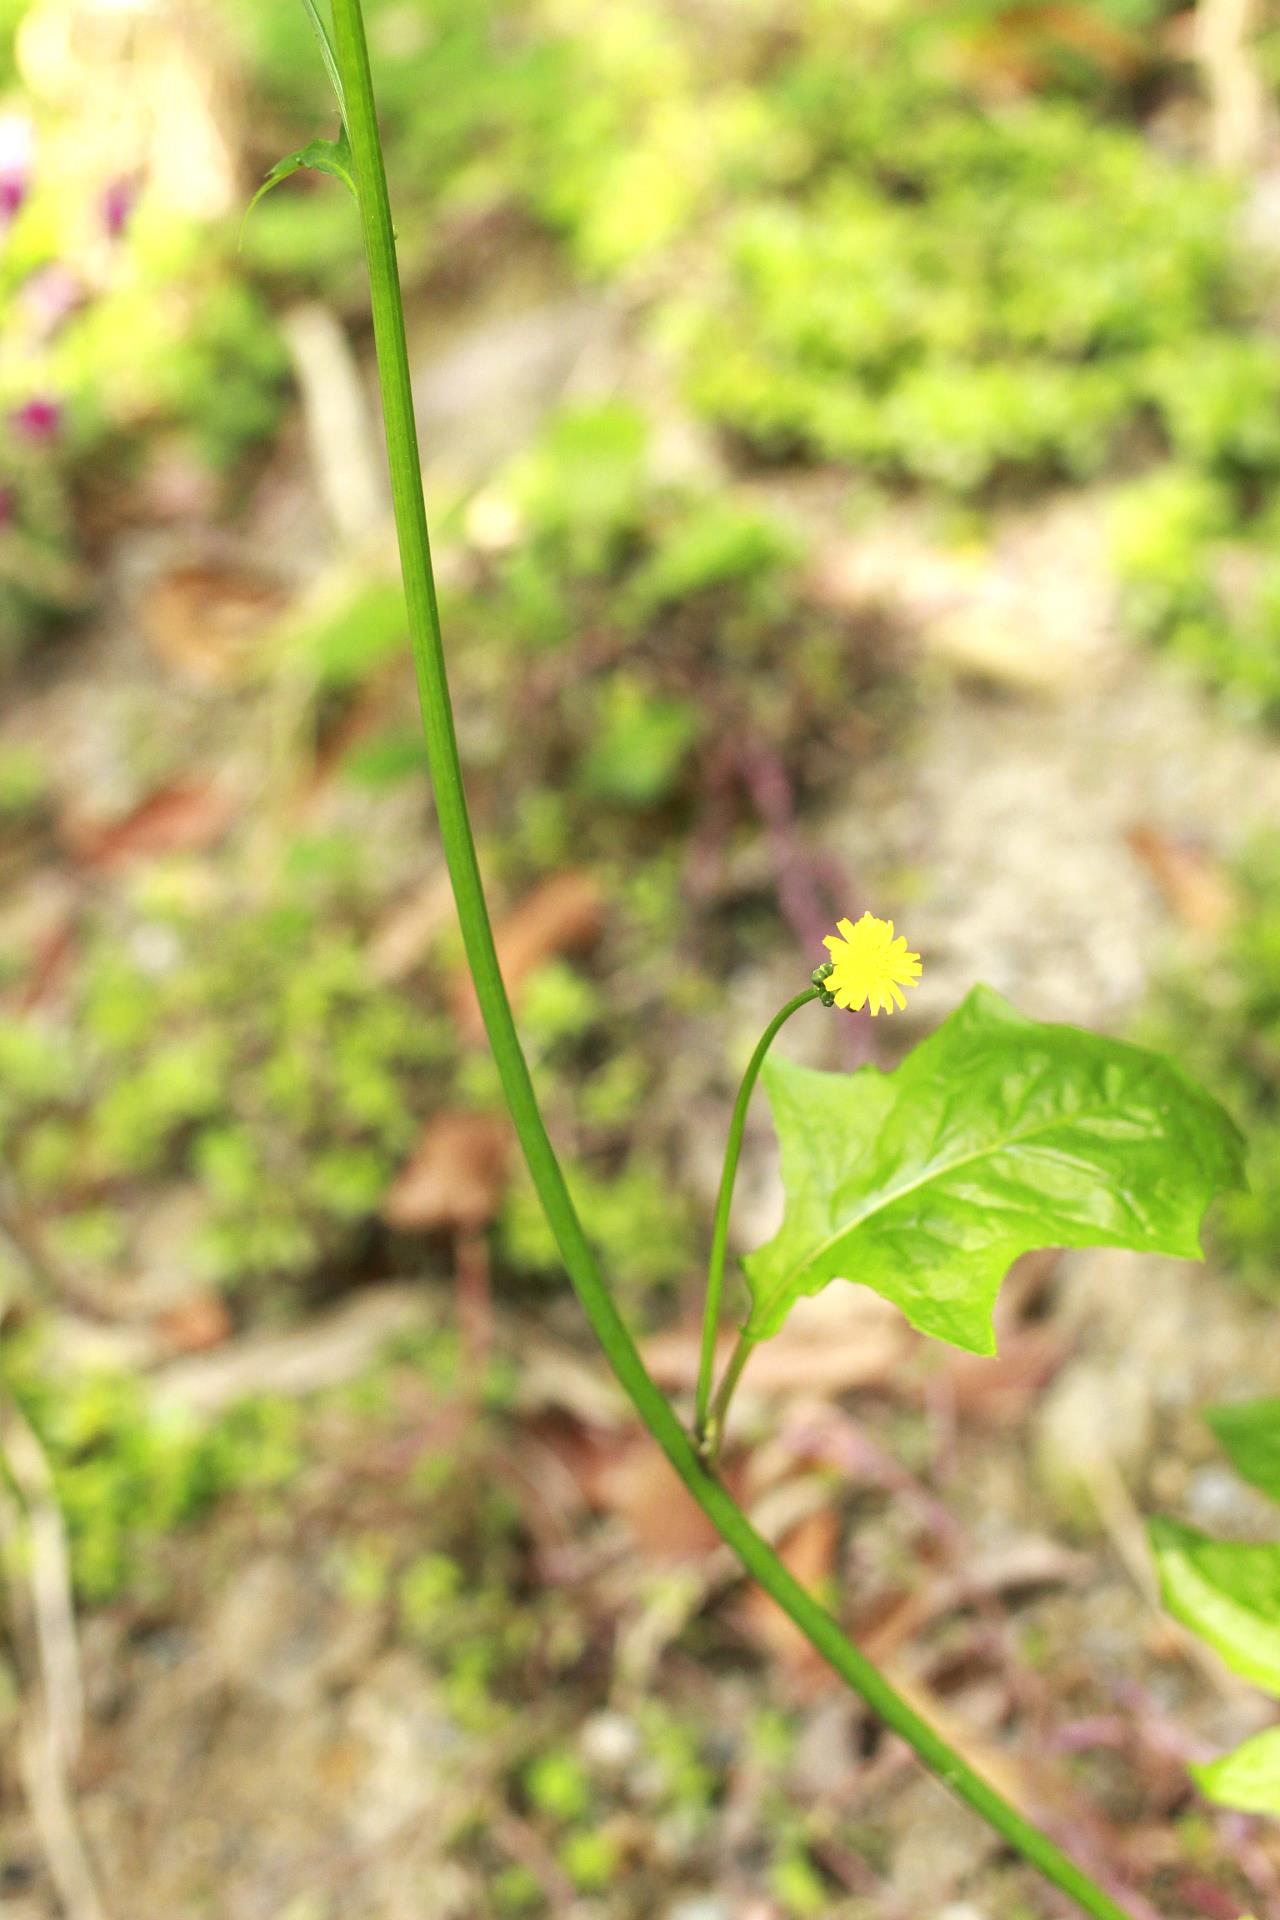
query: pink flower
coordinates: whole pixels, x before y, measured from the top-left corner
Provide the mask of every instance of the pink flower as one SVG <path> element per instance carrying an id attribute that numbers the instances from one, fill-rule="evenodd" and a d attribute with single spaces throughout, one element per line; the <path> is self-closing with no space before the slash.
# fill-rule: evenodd
<path id="1" fill-rule="evenodd" d="M 136 179 L 130 176 L 122 176 L 113 181 L 106 189 L 101 199 L 100 208 L 103 225 L 109 237 L 114 240 L 122 236 L 128 224 L 137 198 L 138 186 Z"/>
<path id="2" fill-rule="evenodd" d="M 11 413 L 10 419 L 14 430 L 27 439 L 36 442 L 50 442 L 58 436 L 62 422 L 62 411 L 58 402 L 49 396 L 35 396 Z"/>
<path id="3" fill-rule="evenodd" d="M 19 114 L 0 114 L 0 229 L 10 224 L 23 205 L 29 189 L 34 151 L 34 132 L 31 121 Z"/>

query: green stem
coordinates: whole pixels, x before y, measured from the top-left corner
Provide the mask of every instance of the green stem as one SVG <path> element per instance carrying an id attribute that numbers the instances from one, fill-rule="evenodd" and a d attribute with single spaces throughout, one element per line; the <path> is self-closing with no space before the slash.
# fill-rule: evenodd
<path id="1" fill-rule="evenodd" d="M 730 1404 L 745 1366 L 756 1343 L 743 1332 L 739 1336 L 722 1379 L 709 1414 L 706 1437 L 703 1443 L 704 1456 L 713 1467 L 716 1463 L 723 1439 Z"/>
<path id="2" fill-rule="evenodd" d="M 794 1012 L 819 997 L 821 989 L 814 985 L 785 1004 L 766 1027 L 749 1061 L 738 1092 L 729 1127 L 716 1208 L 708 1268 L 695 1407 L 695 1431 L 709 1458 L 715 1458 L 721 1426 L 710 1424 L 712 1381 L 725 1269 L 730 1212 L 748 1109 L 764 1060 L 777 1033 Z"/>
<path id="3" fill-rule="evenodd" d="M 749 1574 L 768 1592 L 831 1666 L 958 1796 L 1094 1920 L 1133 1919 L 991 1786 L 912 1709 L 788 1570 L 699 1457 L 693 1443 L 647 1372 L 633 1340 L 620 1318 L 586 1241 L 540 1113 L 500 973 L 469 822 L 448 688 L 428 538 L 393 231 L 360 0 L 332 0 L 337 63 L 342 82 L 371 287 L 375 340 L 407 609 L 439 828 L 476 993 L 514 1126 L 576 1293 L 618 1380 L 678 1475 Z"/>

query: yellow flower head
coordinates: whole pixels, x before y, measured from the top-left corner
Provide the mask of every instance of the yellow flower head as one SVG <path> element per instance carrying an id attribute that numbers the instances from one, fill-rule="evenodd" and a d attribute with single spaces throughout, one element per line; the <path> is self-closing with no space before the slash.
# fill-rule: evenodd
<path id="1" fill-rule="evenodd" d="M 873 1017 L 882 1010 L 889 1013 L 906 1005 L 902 988 L 916 985 L 922 968 L 919 955 L 908 950 L 905 937 L 895 937 L 893 922 L 881 920 L 866 911 L 856 925 L 846 918 L 837 922 L 837 933 L 823 938 L 830 955 L 829 970 L 819 984 L 840 1008 L 858 1010 L 867 1004 Z"/>

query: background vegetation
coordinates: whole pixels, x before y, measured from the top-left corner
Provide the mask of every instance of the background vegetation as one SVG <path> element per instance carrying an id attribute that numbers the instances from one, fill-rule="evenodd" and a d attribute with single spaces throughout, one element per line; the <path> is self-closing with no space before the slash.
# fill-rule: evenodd
<path id="1" fill-rule="evenodd" d="M 1047 7 L 642 0 L 369 0 L 464 751 L 519 1016 L 590 1233 L 672 1391 L 691 1388 L 698 1273 L 735 1069 L 840 912 L 893 911 L 926 957 L 920 1010 L 899 1024 L 824 1021 L 794 1045 L 811 1064 L 890 1063 L 982 976 L 1031 1012 L 1156 1039 L 1223 1096 L 1251 1136 L 1253 1187 L 1221 1211 L 1208 1270 L 1080 1257 L 1029 1264 L 1012 1291 L 999 1363 L 933 1361 L 859 1299 L 799 1333 L 743 1412 L 751 1453 L 728 1463 L 801 1574 L 1081 1851 L 1168 1917 L 1266 1912 L 1280 1882 L 1275 1834 L 1208 1809 L 1182 1764 L 1266 1724 L 1267 1703 L 1207 1672 L 1151 1611 L 1135 1507 L 1175 1509 L 1231 1533 L 1275 1525 L 1217 1465 L 1194 1409 L 1213 1394 L 1272 1391 L 1280 1172 L 1280 854 L 1265 821 L 1280 793 L 1280 358 L 1275 339 L 1273 28 L 1215 55 L 1210 18 L 1139 0 Z M 265 170 L 334 120 L 300 5 L 0 0 L 0 1274 L 8 1636 L 0 1677 L 0 1885 L 23 1919 L 68 1906 L 67 1865 L 23 1754 L 43 1711 L 40 1539 L 65 1529 L 88 1692 L 87 1738 L 61 1767 L 107 1912 L 572 1916 L 1041 1915 L 1040 1896 L 831 1694 L 771 1613 L 739 1594 L 574 1345 L 553 1247 L 514 1161 L 462 969 L 427 803 L 370 391 L 366 299 L 353 210 L 334 182 L 301 173 L 242 216 Z M 768 1129 L 750 1143 L 737 1240 L 751 1246 L 774 1222 Z M 1240 68 L 1260 101 L 1257 140 L 1219 165 Z"/>

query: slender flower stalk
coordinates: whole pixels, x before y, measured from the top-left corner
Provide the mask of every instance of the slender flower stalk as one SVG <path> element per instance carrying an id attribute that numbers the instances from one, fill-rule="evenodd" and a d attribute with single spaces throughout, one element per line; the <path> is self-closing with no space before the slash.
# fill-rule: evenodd
<path id="1" fill-rule="evenodd" d="M 713 1462 L 718 1451 L 721 1423 L 712 1421 L 711 1395 L 716 1343 L 722 1297 L 730 1215 L 748 1108 L 759 1074 L 774 1038 L 788 1019 L 802 1007 L 819 998 L 822 990 L 816 983 L 784 1005 L 767 1026 L 751 1056 L 738 1091 L 730 1123 L 716 1206 L 706 1288 L 695 1410 L 695 1432 L 706 1457 Z"/>
<path id="2" fill-rule="evenodd" d="M 360 0 L 333 0 L 337 72 L 353 159 L 370 281 L 376 350 L 407 609 L 440 834 L 476 994 L 513 1123 L 576 1293 L 619 1382 L 679 1476 L 746 1570 L 770 1594 L 828 1663 L 958 1796 L 1093 1920 L 1133 1920 L 1125 1911 L 987 1782 L 912 1709 L 785 1566 L 703 1462 L 692 1440 L 651 1378 L 610 1296 L 582 1230 L 538 1106 L 499 968 L 468 813 L 449 694 L 429 546 L 395 246 Z"/>
<path id="3" fill-rule="evenodd" d="M 785 1005 L 764 1032 L 749 1063 L 733 1110 L 717 1204 L 704 1313 L 696 1405 L 696 1434 L 705 1459 L 713 1466 L 718 1458 L 730 1402 L 755 1342 L 743 1332 L 734 1350 L 722 1382 L 712 1402 L 711 1383 L 722 1292 L 730 1210 L 748 1104 L 769 1047 L 780 1028 L 798 1008 L 817 998 L 823 1005 L 857 1010 L 867 1005 L 872 1017 L 882 1011 L 889 1015 L 905 1006 L 904 990 L 917 984 L 921 970 L 920 956 L 908 950 L 905 937 L 895 935 L 893 922 L 879 919 L 867 911 L 856 925 L 846 918 L 837 923 L 837 933 L 823 938 L 831 958 L 813 971 L 811 988 Z"/>
<path id="4" fill-rule="evenodd" d="M 725 1432 L 730 1404 L 755 1342 L 744 1333 L 740 1333 L 710 1409 L 703 1448 L 708 1463 L 714 1467 L 718 1459 Z"/>

